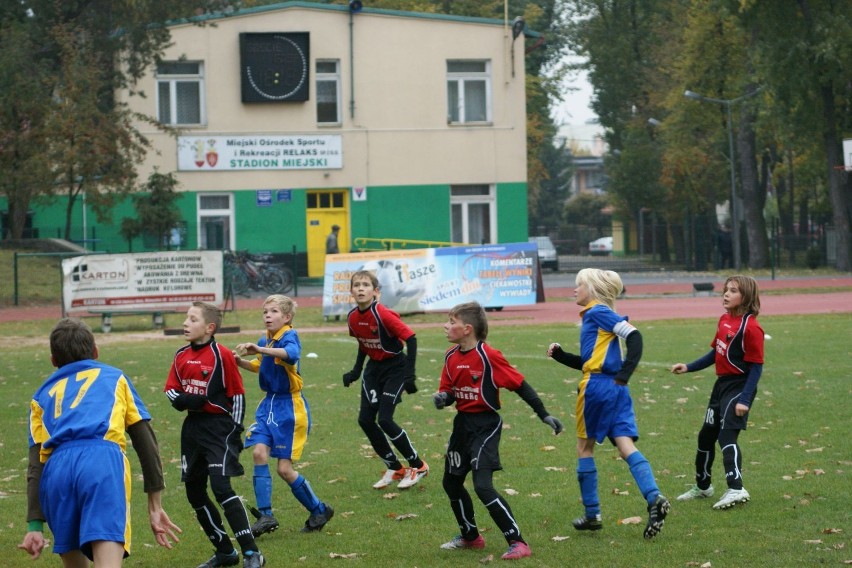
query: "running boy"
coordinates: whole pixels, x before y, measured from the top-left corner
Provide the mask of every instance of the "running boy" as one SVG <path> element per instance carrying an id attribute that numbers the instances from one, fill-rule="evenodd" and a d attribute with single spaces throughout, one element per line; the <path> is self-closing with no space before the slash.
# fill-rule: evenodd
<path id="1" fill-rule="evenodd" d="M 250 509 L 257 519 L 252 528 L 255 537 L 276 530 L 279 524 L 272 511 L 272 481 L 268 464 L 270 456 L 278 459 L 277 474 L 287 482 L 293 495 L 310 513 L 301 532 L 321 531 L 334 514 L 332 507 L 319 500 L 308 481 L 294 469 L 293 462 L 300 459 L 311 427 L 310 409 L 302 392 L 303 380 L 300 374 L 301 342 L 292 324 L 296 308 L 295 302 L 289 297 L 276 294 L 266 298 L 262 307 L 266 335 L 256 343 L 243 343 L 236 347 L 238 365 L 242 368 L 259 374 L 260 387 L 266 394 L 256 409 L 255 422 L 249 428 L 246 438 L 246 447 L 253 447 L 254 470 L 253 483 L 257 507 Z M 249 360 L 239 357 L 246 354 L 257 356 Z"/>
<path id="2" fill-rule="evenodd" d="M 615 300 L 623 291 L 622 280 L 616 272 L 590 268 L 585 268 L 576 275 L 575 302 L 581 306 L 580 355 L 565 352 L 558 343 L 551 343 L 546 355 L 561 363 L 584 373 L 579 385 L 576 407 L 578 465 L 577 474 L 585 515 L 573 521 L 574 529 L 596 531 L 602 529 L 601 511 L 598 494 L 598 476 L 593 455 L 596 443 L 602 443 L 607 437 L 616 446 L 621 457 L 627 464 L 638 488 L 647 502 L 648 519 L 644 532 L 645 539 L 653 538 L 660 532 L 670 508 L 670 503 L 659 491 L 649 462 L 635 446 L 638 433 L 632 401 L 627 383 L 640 361 L 643 346 L 641 334 L 626 318 L 614 312 Z M 620 340 L 624 340 L 627 348 L 626 358 L 622 359 Z"/>
<path id="3" fill-rule="evenodd" d="M 243 475 L 244 470 L 239 461 L 242 444 L 241 437 L 245 407 L 243 382 L 231 350 L 217 343 L 214 334 L 221 327 L 222 315 L 217 306 L 201 301 L 192 303 L 183 322 L 183 335 L 188 344 L 177 351 L 164 388 L 168 398 L 175 410 L 188 412 L 181 430 L 181 474 L 187 497 L 203 530 L 215 548 L 214 556 L 197 568 L 213 568 L 238 564 L 239 556 L 225 530 L 219 511 L 207 494 L 208 477 L 216 501 L 220 505 L 242 551 L 246 568 L 258 568 L 264 565 L 265 559 L 256 546 L 247 514 L 241 499 L 232 488 L 230 477 Z"/>
<path id="4" fill-rule="evenodd" d="M 125 431 L 129 434 L 142 466 L 144 490 L 147 494 L 150 524 L 158 544 L 171 549 L 170 539 L 178 542 L 179 528 L 171 522 L 161 503 L 164 480 L 157 442 L 149 422 L 151 417 L 130 381 L 121 370 L 96 361 L 98 350 L 91 329 L 79 319 L 65 318 L 57 323 L 50 335 L 51 362 L 58 369 L 36 391 L 30 404 L 29 429 L 29 463 L 27 473 L 28 531 L 19 547 L 36 559 L 47 545 L 43 533 L 43 522 L 47 522 L 54 536 L 53 552 L 59 554 L 66 568 L 88 566 L 91 559 L 100 568 L 118 568 L 131 549 L 129 462 L 125 454 Z"/>
<path id="5" fill-rule="evenodd" d="M 516 392 L 557 435 L 564 429 L 562 423 L 548 413 L 533 387 L 526 382 L 523 375 L 508 363 L 501 352 L 485 343 L 488 331 L 488 323 L 484 309 L 476 301 L 457 305 L 451 309 L 444 328 L 448 341 L 457 344 L 446 352 L 438 393 L 432 396 L 436 408 L 441 409 L 455 402 L 457 412 L 447 446 L 443 484 L 461 533 L 440 547 L 444 549 L 482 549 L 486 544 L 475 523 L 472 499 L 464 484 L 467 474 L 472 471 L 474 490 L 510 546 L 501 559 L 510 560 L 531 556 L 531 552 L 507 502 L 493 487 L 493 472 L 501 469 L 499 445 L 503 423 L 498 411 L 501 407 L 498 389 L 503 388 Z"/>
<path id="6" fill-rule="evenodd" d="M 717 379 L 713 387 L 703 423 L 698 435 L 698 447 L 695 460 L 695 472 L 696 485 L 678 497 L 680 501 L 710 497 L 715 493 L 711 482 L 711 472 L 715 454 L 715 442 L 721 448 L 728 489 L 714 505 L 714 509 L 726 509 L 749 501 L 750 495 L 743 486 L 741 471 L 742 453 L 737 442 L 740 431 L 746 429 L 750 410 L 757 392 L 757 385 L 762 373 L 764 358 L 764 333 L 757 320 L 760 309 L 758 283 L 751 277 L 738 275 L 727 278 L 724 285 L 722 303 L 726 313 L 721 316 L 710 351 L 700 358 L 688 364 L 678 363 L 671 368 L 672 373 L 679 374 L 698 371 L 715 364 Z"/>
<path id="7" fill-rule="evenodd" d="M 362 270 L 351 275 L 351 293 L 357 305 L 348 314 L 349 334 L 359 342 L 354 368 L 343 375 L 343 385 L 347 387 L 360 378 L 365 359 L 369 358 L 364 373 L 358 422 L 377 454 L 387 467 L 381 479 L 372 486 L 376 489 L 382 489 L 397 480 L 399 489 L 409 489 L 429 473 L 429 467 L 418 455 L 407 433 L 394 420 L 395 407 L 401 400 L 403 389 L 412 394 L 418 390 L 415 383 L 416 337 L 412 329 L 404 324 L 397 313 L 378 303 L 379 283 L 374 273 Z M 388 438 L 409 463 L 410 468 L 404 468 L 389 443 Z M 404 346 L 408 355 L 402 352 Z"/>

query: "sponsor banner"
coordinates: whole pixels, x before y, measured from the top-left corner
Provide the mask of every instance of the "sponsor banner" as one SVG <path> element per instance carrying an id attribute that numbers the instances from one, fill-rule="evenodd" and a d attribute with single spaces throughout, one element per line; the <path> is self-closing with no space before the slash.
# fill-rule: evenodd
<path id="1" fill-rule="evenodd" d="M 535 304 L 537 295 L 537 247 L 535 243 L 514 243 L 509 244 L 427 249 L 381 251 L 330 255 L 326 257 L 323 294 L 323 313 L 324 317 L 344 315 L 355 306 L 350 294 L 350 281 L 352 273 L 359 270 L 373 271 L 379 280 L 382 304 L 400 313 L 410 313 L 448 310 L 457 304 L 475 300 L 485 307 L 498 307 Z"/>
<path id="2" fill-rule="evenodd" d="M 63 305 L 66 313 L 87 312 L 180 311 L 186 309 L 192 301 L 206 301 L 220 306 L 224 305 L 223 282 L 223 251 L 164 251 L 147 253 L 92 255 L 69 258 L 62 261 L 63 283 Z"/>
<path id="3" fill-rule="evenodd" d="M 177 147 L 179 171 L 213 171 L 342 169 L 342 137 L 338 135 L 297 135 L 287 136 L 265 135 L 245 135 L 241 136 L 179 136 Z"/>

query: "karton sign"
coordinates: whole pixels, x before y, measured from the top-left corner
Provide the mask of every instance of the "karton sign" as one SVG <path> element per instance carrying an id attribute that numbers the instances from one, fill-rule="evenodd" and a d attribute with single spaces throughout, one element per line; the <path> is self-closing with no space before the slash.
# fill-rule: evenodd
<path id="1" fill-rule="evenodd" d="M 255 136 L 214 136 L 210 137 L 188 136 L 178 136 L 178 171 L 216 171 L 263 170 L 342 169 L 342 140 L 340 135 L 319 135 L 285 136 L 257 135 Z"/>
<path id="2" fill-rule="evenodd" d="M 62 260 L 63 284 L 63 305 L 66 312 L 177 311 L 186 309 L 193 301 L 206 301 L 220 306 L 224 304 L 223 283 L 223 251 L 166 251 L 146 253 L 78 256 Z"/>

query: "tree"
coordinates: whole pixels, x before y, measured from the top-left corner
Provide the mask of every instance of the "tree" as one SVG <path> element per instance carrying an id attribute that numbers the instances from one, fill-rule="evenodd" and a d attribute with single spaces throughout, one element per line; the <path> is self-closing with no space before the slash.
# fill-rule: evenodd
<path id="1" fill-rule="evenodd" d="M 169 241 L 172 230 L 178 228 L 182 219 L 175 205 L 180 196 L 175 192 L 178 182 L 172 173 L 166 174 L 155 172 L 149 176 L 148 182 L 140 188 L 146 193 L 133 195 L 133 201 L 136 212 L 136 218 L 123 218 L 120 233 L 130 242 L 134 238 L 144 234 L 152 235 L 161 246 Z"/>
<path id="2" fill-rule="evenodd" d="M 132 119 L 154 122 L 150 117 L 132 117 L 114 97 L 123 88 L 135 95 L 134 85 L 170 43 L 168 20 L 216 11 L 227 12 L 240 2 L 236 0 L 195 0 L 190 6 L 182 0 L 91 0 L 84 2 L 62 2 L 54 0 L 21 0 L 0 5 L 0 40 L 4 45 L 0 89 L 0 162 L 4 174 L 0 189 L 9 202 L 14 236 L 19 234 L 31 201 L 41 195 L 67 194 L 66 239 L 70 234 L 73 203 L 83 192 L 99 218 L 107 218 L 113 196 L 128 191 L 133 185 L 133 168 L 144 155 L 148 142 L 133 125 Z"/>

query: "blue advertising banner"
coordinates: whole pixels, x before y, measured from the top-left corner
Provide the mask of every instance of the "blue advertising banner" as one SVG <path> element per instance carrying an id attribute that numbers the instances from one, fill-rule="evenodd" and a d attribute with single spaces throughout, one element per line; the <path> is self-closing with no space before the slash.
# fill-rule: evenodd
<path id="1" fill-rule="evenodd" d="M 353 273 L 360 270 L 375 272 L 380 285 L 380 300 L 382 304 L 400 313 L 410 313 L 448 310 L 457 304 L 475 300 L 485 307 L 498 307 L 535 304 L 537 296 L 537 247 L 535 243 L 512 243 L 508 244 L 428 249 L 382 251 L 328 255 L 326 259 L 323 294 L 323 316 L 345 315 L 355 305 L 350 295 L 350 280 Z"/>

